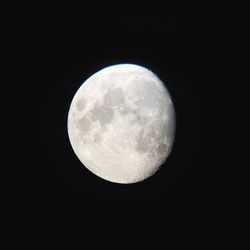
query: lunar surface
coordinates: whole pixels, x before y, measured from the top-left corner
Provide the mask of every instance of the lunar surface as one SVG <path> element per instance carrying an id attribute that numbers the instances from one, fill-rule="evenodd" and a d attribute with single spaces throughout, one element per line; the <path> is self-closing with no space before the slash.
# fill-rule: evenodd
<path id="1" fill-rule="evenodd" d="M 84 166 L 96 175 L 106 180 L 117 183 L 133 183 L 142 181 L 153 175 L 166 160 L 170 153 L 173 145 L 175 133 L 175 115 L 174 108 L 171 97 L 167 89 L 163 83 L 156 75 L 146 68 L 137 65 L 129 64 L 121 64 L 108 67 L 99 71 L 86 80 L 80 87 L 76 93 L 71 103 L 68 115 L 68 131 L 70 142 L 75 153 Z"/>

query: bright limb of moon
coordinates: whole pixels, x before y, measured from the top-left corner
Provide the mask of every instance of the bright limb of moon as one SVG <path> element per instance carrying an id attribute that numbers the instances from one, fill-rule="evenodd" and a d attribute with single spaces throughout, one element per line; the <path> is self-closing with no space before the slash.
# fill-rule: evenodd
<path id="1" fill-rule="evenodd" d="M 106 180 L 117 183 L 133 183 L 141 181 L 153 175 L 166 160 L 170 153 L 173 145 L 175 134 L 175 113 L 173 103 L 170 95 L 167 89 L 161 80 L 153 73 L 144 67 L 132 64 L 121 64 L 107 67 L 94 74 L 83 83 L 76 93 L 71 103 L 68 115 L 68 134 L 73 149 L 75 153 L 84 166 L 96 175 Z"/>

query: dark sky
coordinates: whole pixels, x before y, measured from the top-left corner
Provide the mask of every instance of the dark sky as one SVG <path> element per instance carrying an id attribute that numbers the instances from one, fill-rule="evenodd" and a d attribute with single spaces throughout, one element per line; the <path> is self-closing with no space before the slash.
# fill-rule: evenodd
<path id="1" fill-rule="evenodd" d="M 208 159 L 209 142 L 207 138 L 209 133 L 206 114 L 208 108 L 213 106 L 206 103 L 213 88 L 212 77 L 216 70 L 213 64 L 212 53 L 213 45 L 208 34 L 200 31 L 207 28 L 199 24 L 198 20 L 181 19 L 177 16 L 140 16 L 125 16 L 101 20 L 94 23 L 83 21 L 81 28 L 73 23 L 57 22 L 51 28 L 48 35 L 44 41 L 44 51 L 48 57 L 44 62 L 48 74 L 48 78 L 44 85 L 46 96 L 44 96 L 44 124 L 47 132 L 45 133 L 47 153 L 48 158 L 46 163 L 54 191 L 60 194 L 81 195 L 98 203 L 107 205 L 122 204 L 130 204 L 144 202 L 166 204 L 168 196 L 198 197 L 209 188 L 209 183 L 206 183 L 208 174 L 211 170 Z M 116 185 L 97 178 L 83 168 L 73 152 L 68 140 L 66 124 L 67 114 L 72 97 L 82 82 L 99 69 L 115 63 L 134 63 L 148 67 L 158 75 L 166 84 L 173 98 L 176 110 L 177 122 L 176 142 L 171 156 L 164 167 L 152 178 L 143 183 L 132 185 Z"/>
<path id="2" fill-rule="evenodd" d="M 34 31 L 25 45 L 30 49 L 31 55 L 29 72 L 33 71 L 34 77 L 30 75 L 34 83 L 28 86 L 27 96 L 34 96 L 35 107 L 30 107 L 30 99 L 27 103 L 33 118 L 39 124 L 40 150 L 31 147 L 29 152 L 32 169 L 29 176 L 32 183 L 32 195 L 41 209 L 40 216 L 63 224 L 72 219 L 97 226 L 100 220 L 102 225 L 119 220 L 125 224 L 136 220 L 140 224 L 145 218 L 155 226 L 168 223 L 169 218 L 179 217 L 184 218 L 205 216 L 208 221 L 215 214 L 223 196 L 222 170 L 221 166 L 225 163 L 220 156 L 224 151 L 219 141 L 225 135 L 226 128 L 220 125 L 221 117 L 227 113 L 219 104 L 221 100 L 221 93 L 227 84 L 221 78 L 223 50 L 224 45 L 220 39 L 221 35 L 220 27 L 213 15 L 169 13 L 133 15 L 109 15 L 91 19 L 89 15 L 85 17 L 66 13 L 43 15 L 34 26 Z M 176 139 L 172 153 L 163 167 L 154 176 L 143 182 L 131 185 L 114 184 L 97 177 L 84 168 L 72 150 L 67 133 L 67 116 L 70 103 L 80 84 L 99 69 L 117 63 L 133 63 L 147 67 L 157 74 L 166 85 L 173 99 L 176 111 L 177 126 L 176 131 Z M 38 133 L 31 128 L 30 134 Z M 36 111 L 38 106 L 42 113 Z"/>

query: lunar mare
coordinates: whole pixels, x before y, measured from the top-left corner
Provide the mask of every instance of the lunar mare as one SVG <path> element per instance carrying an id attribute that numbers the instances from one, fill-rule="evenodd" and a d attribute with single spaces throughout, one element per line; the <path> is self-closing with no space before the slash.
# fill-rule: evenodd
<path id="1" fill-rule="evenodd" d="M 68 115 L 68 131 L 70 142 L 75 153 L 84 166 L 98 176 L 109 181 L 119 183 L 133 183 L 141 181 L 153 175 L 165 161 L 169 155 L 173 145 L 175 133 L 175 115 L 173 103 L 170 95 L 164 84 L 154 73 L 143 67 L 131 64 L 121 64 L 108 67 L 99 71 L 86 80 L 80 87 L 76 93 L 71 103 Z"/>

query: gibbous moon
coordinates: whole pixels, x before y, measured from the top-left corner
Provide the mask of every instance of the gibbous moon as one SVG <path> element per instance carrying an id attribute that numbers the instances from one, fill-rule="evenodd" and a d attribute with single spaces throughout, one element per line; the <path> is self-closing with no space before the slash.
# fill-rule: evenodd
<path id="1" fill-rule="evenodd" d="M 130 64 L 120 64 L 107 67 L 94 74 L 83 83 L 76 93 L 71 103 L 68 115 L 68 131 L 70 142 L 75 153 L 84 166 L 96 175 L 111 182 L 128 184 L 142 181 L 153 175 L 166 160 L 170 153 L 173 145 L 175 133 L 175 113 L 173 103 L 170 94 L 161 80 L 153 73 L 149 70 L 141 66 Z"/>

